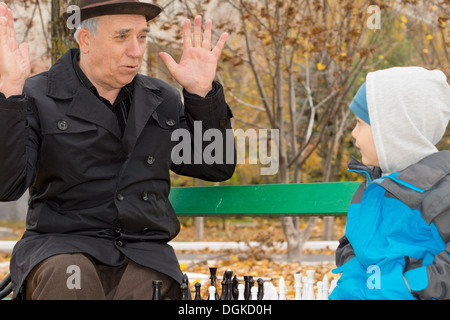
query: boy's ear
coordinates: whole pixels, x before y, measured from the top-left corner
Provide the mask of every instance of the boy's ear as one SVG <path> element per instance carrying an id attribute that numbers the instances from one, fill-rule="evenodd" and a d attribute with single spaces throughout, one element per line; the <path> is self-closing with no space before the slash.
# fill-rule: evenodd
<path id="1" fill-rule="evenodd" d="M 90 32 L 86 29 L 84 27 L 77 32 L 77 39 L 79 47 L 81 52 L 85 54 L 89 52 L 89 45 L 91 41 L 92 36 Z"/>

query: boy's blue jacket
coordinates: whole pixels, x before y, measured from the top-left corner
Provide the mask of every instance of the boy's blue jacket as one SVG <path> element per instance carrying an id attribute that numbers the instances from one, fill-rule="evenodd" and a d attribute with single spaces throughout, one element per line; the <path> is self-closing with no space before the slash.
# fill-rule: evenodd
<path id="1" fill-rule="evenodd" d="M 450 299 L 450 151 L 443 151 L 434 154 L 400 172 L 383 177 L 379 168 L 369 168 L 352 159 L 349 165 L 349 170 L 363 174 L 367 179 L 355 193 L 348 214 L 346 231 L 336 252 L 336 263 L 338 267 L 333 273 L 342 273 L 337 286 L 330 296 L 330 299 L 359 300 L 375 299 L 379 300 L 394 299 L 402 300 L 423 299 Z"/>

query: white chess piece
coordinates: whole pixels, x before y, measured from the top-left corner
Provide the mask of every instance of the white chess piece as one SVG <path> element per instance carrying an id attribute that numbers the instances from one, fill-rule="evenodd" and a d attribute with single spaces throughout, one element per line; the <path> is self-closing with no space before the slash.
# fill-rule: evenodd
<path id="1" fill-rule="evenodd" d="M 338 280 L 335 278 L 333 278 L 333 279 L 330 286 L 329 290 L 329 294 L 331 294 L 337 285 Z"/>
<path id="2" fill-rule="evenodd" d="M 279 284 L 279 300 L 286 300 L 286 292 L 287 288 L 283 277 L 280 277 Z"/>
<path id="3" fill-rule="evenodd" d="M 306 300 L 307 296 L 308 284 L 308 278 L 305 276 L 303 276 L 302 279 L 303 287 L 302 296 L 302 300 Z"/>
<path id="4" fill-rule="evenodd" d="M 294 282 L 295 296 L 295 300 L 301 300 L 302 298 L 301 292 L 302 286 L 302 277 L 301 273 L 296 273 L 295 275 L 294 273 L 295 284 Z"/>
<path id="5" fill-rule="evenodd" d="M 258 288 L 257 286 L 253 286 L 251 289 L 251 300 L 257 301 L 258 299 Z"/>
<path id="6" fill-rule="evenodd" d="M 322 281 L 318 281 L 317 284 L 317 300 L 323 300 L 323 283 Z"/>
<path id="7" fill-rule="evenodd" d="M 315 270 L 307 270 L 306 273 L 307 273 L 307 277 L 309 280 L 313 280 L 314 281 Z"/>
<path id="8" fill-rule="evenodd" d="M 270 283 L 266 281 L 263 283 L 264 289 L 263 301 L 264 300 L 271 300 L 270 297 L 271 292 L 270 291 Z"/>
<path id="9" fill-rule="evenodd" d="M 215 298 L 216 288 L 214 286 L 210 286 L 208 289 L 209 293 L 209 300 L 215 300 Z"/>
<path id="10" fill-rule="evenodd" d="M 314 285 L 314 280 L 312 279 L 307 279 L 307 284 L 308 286 L 305 300 L 315 300 Z"/>
<path id="11" fill-rule="evenodd" d="M 245 288 L 246 287 L 242 284 L 239 284 L 238 287 L 238 292 L 239 292 L 238 296 L 238 300 L 245 300 L 244 294 Z"/>
<path id="12" fill-rule="evenodd" d="M 324 300 L 328 300 L 328 295 L 329 283 L 328 276 L 325 274 L 323 278 L 322 291 L 322 299 Z"/>
<path id="13" fill-rule="evenodd" d="M 270 296 L 270 300 L 278 300 L 278 293 L 276 289 L 276 288 L 272 282 L 270 282 L 269 285 Z"/>

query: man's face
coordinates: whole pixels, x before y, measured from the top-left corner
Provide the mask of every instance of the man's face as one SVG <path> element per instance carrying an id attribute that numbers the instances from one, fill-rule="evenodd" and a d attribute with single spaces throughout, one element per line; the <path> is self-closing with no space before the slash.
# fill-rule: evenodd
<path id="1" fill-rule="evenodd" d="M 86 58 L 86 62 L 85 66 L 88 70 L 90 80 L 96 85 L 108 90 L 119 89 L 132 82 L 140 69 L 146 49 L 146 38 L 149 31 L 145 17 L 140 15 L 110 15 L 98 17 L 98 27 L 97 34 L 93 36 L 89 34 L 89 41 L 85 49 L 82 48 Z"/>
<path id="2" fill-rule="evenodd" d="M 371 126 L 364 121 L 358 117 L 356 117 L 357 123 L 353 131 L 352 130 L 352 135 L 355 140 L 355 146 L 360 150 L 362 157 L 362 163 L 368 166 L 380 167 L 377 155 L 374 141 Z"/>

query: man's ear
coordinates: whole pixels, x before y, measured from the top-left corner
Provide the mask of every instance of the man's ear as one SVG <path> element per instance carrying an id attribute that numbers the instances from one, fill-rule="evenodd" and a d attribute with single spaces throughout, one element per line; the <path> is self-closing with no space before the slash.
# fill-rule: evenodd
<path id="1" fill-rule="evenodd" d="M 77 39 L 79 47 L 81 52 L 85 54 L 89 52 L 89 46 L 92 40 L 92 35 L 87 29 L 83 28 L 77 32 Z"/>

